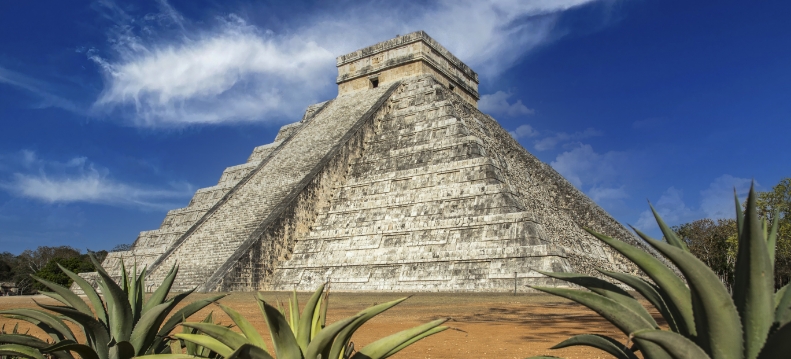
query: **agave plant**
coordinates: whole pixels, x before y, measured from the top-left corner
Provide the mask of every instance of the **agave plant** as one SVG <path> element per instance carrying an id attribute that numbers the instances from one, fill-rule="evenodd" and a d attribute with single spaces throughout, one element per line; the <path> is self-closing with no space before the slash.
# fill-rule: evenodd
<path id="1" fill-rule="evenodd" d="M 41 359 L 43 354 L 50 354 L 60 359 L 74 359 L 72 353 L 76 353 L 83 359 L 127 359 L 148 353 L 169 352 L 168 334 L 187 317 L 224 296 L 220 295 L 190 303 L 169 317 L 170 312 L 193 291 L 179 294 L 167 300 L 167 295 L 178 272 L 178 268 L 173 266 L 163 282 L 148 299 L 144 300 L 144 289 L 145 267 L 138 276 L 136 264 L 129 277 L 122 261 L 121 285 L 117 284 L 101 266 L 95 257 L 90 255 L 100 277 L 98 283 L 104 298 L 83 278 L 61 266 L 61 270 L 66 274 L 83 290 L 92 306 L 64 286 L 33 276 L 33 278 L 53 291 L 40 293 L 59 301 L 62 305 L 35 304 L 48 311 L 32 309 L 14 309 L 0 311 L 0 315 L 29 322 L 43 330 L 54 343 L 31 336 L 18 334 L 0 334 L 0 353 L 13 353 L 17 356 Z M 77 325 L 83 331 L 86 341 L 80 344 L 64 319 Z"/>
<path id="2" fill-rule="evenodd" d="M 419 340 L 447 329 L 440 325 L 448 319 L 440 319 L 396 333 L 369 344 L 357 352 L 353 352 L 353 345 L 350 341 L 353 334 L 367 321 L 407 299 L 403 298 L 368 308 L 351 317 L 326 325 L 326 316 L 329 294 L 323 283 L 312 295 L 300 314 L 298 301 L 295 291 L 289 301 L 289 316 L 287 320 L 285 311 L 268 304 L 258 292 L 257 301 L 268 326 L 274 347 L 274 353 L 278 359 L 377 359 L 389 357 Z M 237 333 L 224 326 L 207 323 L 182 323 L 184 327 L 198 330 L 202 334 L 175 334 L 176 338 L 204 347 L 224 358 L 239 358 L 268 359 L 272 357 L 262 337 L 244 317 L 234 310 L 226 306 L 220 305 L 237 326 L 241 333 Z M 179 359 L 191 357 L 196 351 L 183 353 L 174 351 L 169 355 L 157 355 L 147 356 L 148 359 Z"/>
<path id="3" fill-rule="evenodd" d="M 682 359 L 763 359 L 791 357 L 791 291 L 787 285 L 774 293 L 773 273 L 778 224 L 776 215 L 771 226 L 758 218 L 756 207 L 756 195 L 751 187 L 744 214 L 736 196 L 736 204 L 739 244 L 732 296 L 715 273 L 702 262 L 689 252 L 685 244 L 666 224 L 654 210 L 654 215 L 666 241 L 656 240 L 637 230 L 637 234 L 671 262 L 683 276 L 683 278 L 655 257 L 633 246 L 589 230 L 591 234 L 625 256 L 641 269 L 652 281 L 628 274 L 603 271 L 599 272 L 635 290 L 654 306 L 667 323 L 668 330 L 663 330 L 644 307 L 629 294 L 616 285 L 602 279 L 573 273 L 542 273 L 589 289 L 588 291 L 562 288 L 533 287 L 539 290 L 573 300 L 595 311 L 625 333 L 634 344 L 630 346 L 603 335 L 577 335 L 557 344 L 553 349 L 578 345 L 589 346 L 602 350 L 619 359 L 637 359 L 635 352 L 639 351 L 645 359 L 665 358 Z"/>

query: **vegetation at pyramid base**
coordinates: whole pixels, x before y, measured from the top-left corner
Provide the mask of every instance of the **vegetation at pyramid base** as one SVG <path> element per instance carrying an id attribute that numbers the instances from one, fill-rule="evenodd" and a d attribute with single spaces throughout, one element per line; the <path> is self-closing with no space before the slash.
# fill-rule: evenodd
<path id="1" fill-rule="evenodd" d="M 173 345 L 170 354 L 144 356 L 145 359 L 179 359 L 197 356 L 211 358 L 223 357 L 230 358 L 271 359 L 273 353 L 280 359 L 376 359 L 389 357 L 417 341 L 447 329 L 442 324 L 448 319 L 440 319 L 401 331 L 373 342 L 355 352 L 351 339 L 354 333 L 370 319 L 407 299 L 403 298 L 370 307 L 352 316 L 327 325 L 326 320 L 329 301 L 329 291 L 323 283 L 312 295 L 300 313 L 296 291 L 288 301 L 288 312 L 277 303 L 276 307 L 266 302 L 259 292 L 256 299 L 267 324 L 274 347 L 272 351 L 268 348 L 259 332 L 241 315 L 230 307 L 219 305 L 232 320 L 241 333 L 232 330 L 225 326 L 210 323 L 206 321 L 199 323 L 183 323 L 186 332 L 174 336 L 182 341 L 182 345 Z"/>
<path id="2" fill-rule="evenodd" d="M 626 291 L 608 281 L 584 275 L 565 273 L 543 273 L 548 276 L 564 280 L 583 287 L 588 290 L 539 287 L 534 288 L 575 301 L 593 310 L 613 324 L 629 338 L 629 345 L 610 337 L 599 335 L 577 335 L 553 347 L 557 349 L 579 345 L 592 347 L 606 352 L 618 359 L 634 359 L 638 350 L 645 359 L 706 359 L 766 359 L 787 357 L 791 350 L 791 292 L 788 285 L 774 291 L 774 267 L 780 215 L 774 215 L 771 224 L 759 217 L 755 189 L 751 188 L 744 213 L 736 197 L 738 243 L 733 276 L 733 295 L 730 294 L 715 272 L 691 253 L 686 243 L 653 211 L 666 242 L 653 239 L 636 230 L 639 235 L 672 263 L 683 276 L 682 278 L 656 258 L 638 248 L 595 232 L 590 233 L 629 259 L 643 271 L 650 281 L 630 274 L 600 271 L 604 275 L 633 289 L 650 302 L 668 324 L 668 329 L 661 328 L 642 305 Z"/>
<path id="3" fill-rule="evenodd" d="M 734 274 L 738 244 L 738 232 L 736 219 L 719 219 L 715 220 L 706 218 L 673 227 L 674 232 L 686 243 L 692 253 L 713 270 L 730 289 L 735 279 Z M 791 282 L 791 178 L 785 178 L 769 191 L 757 193 L 756 204 L 759 216 L 772 223 L 777 216 L 778 226 L 775 254 L 774 276 L 776 290 Z"/>
<path id="4" fill-rule="evenodd" d="M 90 305 L 66 287 L 42 278 L 32 277 L 52 292 L 39 292 L 58 301 L 63 305 L 48 305 L 36 302 L 44 310 L 30 309 L 12 309 L 0 311 L 0 315 L 13 319 L 26 321 L 39 328 L 50 337 L 46 341 L 28 334 L 10 333 L 0 333 L 0 355 L 43 359 L 45 354 L 59 359 L 74 359 L 76 355 L 84 359 L 126 359 L 147 354 L 162 353 L 169 349 L 167 335 L 186 318 L 225 295 L 220 295 L 190 303 L 171 315 L 177 305 L 192 292 L 181 293 L 166 299 L 178 271 L 178 267 L 173 267 L 163 282 L 150 296 L 148 300 L 144 300 L 144 280 L 146 273 L 144 268 L 138 275 L 136 265 L 129 276 L 122 262 L 122 277 L 119 285 L 107 273 L 96 258 L 91 253 L 91 259 L 100 277 L 98 281 L 103 297 L 85 280 L 63 266 L 58 267 L 85 292 Z M 84 335 L 84 342 L 78 342 L 77 337 L 67 325 L 67 321 L 78 326 Z"/>

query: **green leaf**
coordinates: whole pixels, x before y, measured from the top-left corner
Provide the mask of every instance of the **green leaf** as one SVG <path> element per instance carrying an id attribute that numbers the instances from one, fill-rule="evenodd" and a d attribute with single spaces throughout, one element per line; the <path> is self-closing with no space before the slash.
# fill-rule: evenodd
<path id="1" fill-rule="evenodd" d="M 127 341 L 116 342 L 112 340 L 109 347 L 110 359 L 130 359 L 135 356 L 135 351 L 133 345 Z"/>
<path id="2" fill-rule="evenodd" d="M 333 341 L 339 332 L 352 323 L 359 316 L 355 316 L 351 317 L 348 317 L 338 321 L 326 327 L 317 334 L 309 344 L 306 352 L 305 353 L 305 358 L 316 358 L 320 356 L 323 358 L 329 354 L 331 347 Z"/>
<path id="3" fill-rule="evenodd" d="M 241 334 L 235 332 L 227 327 L 211 323 L 182 323 L 183 326 L 195 329 L 219 341 L 233 350 L 235 350 L 245 344 L 250 344 L 247 338 Z"/>
<path id="4" fill-rule="evenodd" d="M 33 279 L 46 286 L 52 290 L 60 296 L 65 302 L 64 304 L 68 305 L 86 314 L 93 316 L 93 313 L 88 305 L 80 298 L 70 290 L 58 284 L 38 277 L 34 275 L 30 275 Z"/>
<path id="5" fill-rule="evenodd" d="M 649 241 L 648 243 L 673 262 L 686 278 L 689 284 L 697 329 L 696 343 L 714 359 L 742 359 L 743 338 L 739 316 L 729 294 L 717 275 L 701 261 L 691 254 L 660 241 Z"/>
<path id="6" fill-rule="evenodd" d="M 786 324 L 770 335 L 762 349 L 757 359 L 764 359 L 787 358 L 791 350 L 791 324 Z"/>
<path id="7" fill-rule="evenodd" d="M 138 356 L 135 358 L 146 359 L 195 359 L 200 357 L 198 357 L 193 355 L 185 354 L 147 354 L 149 355 Z"/>
<path id="8" fill-rule="evenodd" d="M 599 349 L 608 353 L 619 359 L 638 359 L 638 357 L 626 346 L 614 339 L 603 335 L 595 335 L 586 334 L 574 336 L 552 347 L 551 349 L 560 349 L 572 346 L 588 346 Z"/>
<path id="9" fill-rule="evenodd" d="M 332 347 L 328 358 L 339 358 L 341 354 L 348 344 L 354 332 L 366 322 L 375 316 L 383 312 L 408 299 L 408 297 L 404 297 L 393 301 L 384 303 L 370 307 L 358 313 L 359 317 L 354 322 L 339 333 Z"/>
<path id="10" fill-rule="evenodd" d="M 74 341 L 70 340 L 65 340 L 45 348 L 41 349 L 41 352 L 46 354 L 60 352 L 58 351 L 74 352 L 78 354 L 82 359 L 100 359 L 96 352 L 92 348 L 88 346 L 83 344 L 79 344 Z"/>
<path id="11" fill-rule="evenodd" d="M 97 271 L 102 279 L 102 284 L 103 294 L 107 303 L 108 309 L 110 336 L 114 338 L 118 341 L 125 341 L 129 339 L 133 325 L 133 319 L 132 310 L 126 292 L 114 282 L 112 278 L 104 271 Z"/>
<path id="12" fill-rule="evenodd" d="M 130 336 L 130 340 L 129 341 L 135 349 L 135 355 L 143 355 L 151 344 L 158 329 L 158 325 L 161 324 L 161 315 L 173 306 L 173 302 L 166 302 L 150 309 L 144 313 L 135 325 Z"/>
<path id="13" fill-rule="evenodd" d="M 775 308 L 773 295 L 774 291 L 774 270 L 761 223 L 757 213 L 756 196 L 753 186 L 751 186 L 744 217 L 743 229 L 739 234 L 739 248 L 735 268 L 735 277 L 733 295 L 733 301 L 739 313 L 744 331 L 745 358 L 750 359 L 756 358 L 766 339 L 774 319 Z"/>
<path id="14" fill-rule="evenodd" d="M 300 319 L 298 332 L 296 337 L 298 344 L 302 350 L 303 354 L 307 352 L 308 344 L 310 343 L 312 323 L 313 323 L 313 314 L 326 284 L 321 284 L 311 297 L 303 310 Z"/>
<path id="15" fill-rule="evenodd" d="M 54 331 L 47 331 L 55 340 L 76 340 L 74 335 L 70 328 L 60 319 L 48 313 L 42 311 L 31 309 L 12 309 L 0 311 L 0 314 L 7 316 L 16 316 L 26 318 L 25 320 L 35 325 L 42 323 Z"/>
<path id="16" fill-rule="evenodd" d="M 791 290 L 788 289 L 791 284 L 787 284 L 787 285 L 781 288 L 775 295 L 776 307 L 774 317 L 774 323 L 779 327 L 791 322 Z"/>
<path id="17" fill-rule="evenodd" d="M 420 340 L 448 329 L 448 327 L 444 326 L 439 326 L 428 330 L 418 335 L 414 336 L 408 340 L 397 347 L 391 350 L 384 356 L 381 358 L 386 358 L 391 356 Z"/>
<path id="18" fill-rule="evenodd" d="M 734 196 L 736 213 L 737 227 L 737 233 L 741 233 L 743 228 L 744 220 L 741 203 L 739 201 L 738 195 L 734 186 Z"/>
<path id="19" fill-rule="evenodd" d="M 95 314 L 98 320 L 106 324 L 107 324 L 107 314 L 102 300 L 94 288 L 84 279 L 77 274 L 58 264 L 59 268 L 79 286 L 88 298 L 94 308 Z"/>
<path id="20" fill-rule="evenodd" d="M 165 278 L 162 283 L 152 294 L 143 306 L 142 310 L 143 314 L 152 308 L 165 302 L 166 297 L 170 290 L 177 274 L 178 274 L 178 266 L 173 266 Z"/>
<path id="21" fill-rule="evenodd" d="M 185 334 L 181 333 L 179 334 L 175 334 L 175 337 L 204 347 L 215 352 L 224 357 L 228 358 L 233 352 L 231 348 L 214 338 L 207 335 L 197 334 Z"/>
<path id="22" fill-rule="evenodd" d="M 615 279 L 620 281 L 629 286 L 639 293 L 656 308 L 667 322 L 671 330 L 678 333 L 678 327 L 672 314 L 659 291 L 660 289 L 657 287 L 636 276 L 628 274 L 598 270 L 601 273 Z"/>
<path id="23" fill-rule="evenodd" d="M 575 273 L 549 272 L 537 271 L 537 272 L 553 278 L 559 279 L 584 287 L 593 292 L 605 297 L 613 300 L 639 315 L 655 328 L 658 328 L 658 325 L 653 318 L 643 306 L 629 294 L 617 286 L 602 279 Z"/>
<path id="24" fill-rule="evenodd" d="M 219 304 L 220 308 L 231 318 L 238 327 L 243 334 L 249 341 L 250 344 L 257 346 L 265 350 L 268 350 L 265 342 L 254 326 L 243 316 L 231 308 L 223 305 Z"/>
<path id="25" fill-rule="evenodd" d="M 143 347 L 148 347 L 147 353 L 150 354 L 157 353 L 161 353 L 165 350 L 168 344 L 164 342 L 168 340 L 167 335 L 169 331 L 163 335 L 156 331 L 157 328 L 163 327 L 162 324 L 168 316 L 171 310 L 177 306 L 184 299 L 190 295 L 193 291 L 189 291 L 180 293 L 167 301 L 171 303 L 169 308 L 160 314 L 156 321 L 157 322 L 151 326 L 155 329 L 149 332 L 151 338 L 147 337 Z"/>
<path id="26" fill-rule="evenodd" d="M 634 340 L 645 340 L 657 344 L 669 354 L 672 359 L 708 359 L 710 358 L 706 352 L 690 340 L 683 336 L 673 332 L 657 330 L 647 330 L 645 331 L 639 331 L 633 334 Z"/>
<path id="27" fill-rule="evenodd" d="M 0 346 L 0 356 L 7 356 L 12 357 L 16 356 L 29 358 L 36 359 L 45 359 L 43 355 L 33 348 L 17 344 L 5 344 Z"/>
<path id="28" fill-rule="evenodd" d="M 695 323 L 691 304 L 690 292 L 683 280 L 654 256 L 638 248 L 623 242 L 595 232 L 588 229 L 584 229 L 592 235 L 605 243 L 629 259 L 636 265 L 661 289 L 660 293 L 676 321 L 680 334 L 695 336 Z M 636 230 L 634 231 L 644 239 L 649 238 Z"/>
<path id="29" fill-rule="evenodd" d="M 537 287 L 532 288 L 569 299 L 585 306 L 596 312 L 603 317 L 612 323 L 627 335 L 635 331 L 655 328 L 651 323 L 614 300 L 607 298 L 595 293 L 577 290 L 561 288 Z"/>
<path id="30" fill-rule="evenodd" d="M 226 296 L 226 293 L 221 295 L 218 295 L 201 300 L 196 301 L 189 304 L 182 308 L 172 315 L 160 329 L 156 336 L 161 338 L 165 337 L 179 324 L 183 322 L 185 318 L 187 318 L 212 303 Z M 190 291 L 182 294 L 190 294 L 194 289 Z"/>
<path id="31" fill-rule="evenodd" d="M 428 323 L 408 329 L 399 332 L 373 342 L 362 348 L 359 352 L 355 353 L 352 359 L 379 359 L 386 358 L 390 352 L 419 335 L 441 325 L 449 319 L 439 319 Z"/>
<path id="32" fill-rule="evenodd" d="M 289 302 L 289 313 L 290 317 L 289 324 L 294 335 L 296 336 L 298 335 L 298 331 L 300 319 L 299 306 L 299 301 L 298 301 L 296 289 L 293 289 L 292 296 Z"/>
<path id="33" fill-rule="evenodd" d="M 31 335 L 23 334 L 18 334 L 0 334 L 0 344 L 16 344 L 23 345 L 38 349 L 48 347 L 50 344 L 38 338 Z"/>
<path id="34" fill-rule="evenodd" d="M 88 338 L 92 339 L 95 344 L 93 348 L 101 359 L 108 359 L 109 357 L 106 344 L 110 342 L 110 335 L 107 330 L 107 327 L 92 316 L 81 312 L 73 308 L 60 306 L 54 306 L 46 305 L 36 302 L 37 305 L 43 308 L 63 315 L 66 317 L 71 319 L 82 326 L 85 333 Z"/>
<path id="35" fill-rule="evenodd" d="M 657 223 L 664 237 L 667 242 L 675 247 L 683 250 L 688 252 L 689 251 L 686 245 L 677 235 L 662 219 L 653 206 L 649 202 L 649 205 Z"/>
<path id="36" fill-rule="evenodd" d="M 264 350 L 256 346 L 250 345 L 249 344 L 241 347 L 235 351 L 229 356 L 225 359 L 275 359 Z M 290 358 L 280 358 L 283 359 L 292 359 Z"/>
<path id="37" fill-rule="evenodd" d="M 274 345 L 275 353 L 278 358 L 301 358 L 303 354 L 290 327 L 282 313 L 264 301 L 258 293 L 258 304 L 264 316 Z"/>

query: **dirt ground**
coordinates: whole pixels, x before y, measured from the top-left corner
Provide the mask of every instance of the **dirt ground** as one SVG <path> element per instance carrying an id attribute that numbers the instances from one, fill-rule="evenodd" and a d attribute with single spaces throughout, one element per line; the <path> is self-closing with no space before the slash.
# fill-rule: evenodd
<path id="1" fill-rule="evenodd" d="M 613 326 L 588 309 L 564 299 L 544 294 L 504 294 L 480 293 L 432 294 L 423 293 L 414 295 L 408 300 L 376 317 L 361 328 L 352 340 L 357 348 L 387 335 L 439 318 L 452 318 L 446 325 L 453 328 L 423 340 L 399 352 L 394 358 L 523 358 L 535 355 L 552 355 L 570 359 L 583 358 L 610 358 L 606 353 L 585 347 L 575 347 L 559 350 L 549 350 L 551 346 L 573 335 L 587 333 L 607 334 L 624 342 L 628 339 Z M 369 306 L 403 297 L 403 293 L 367 294 L 333 293 L 330 298 L 328 323 L 350 316 Z M 268 339 L 266 325 L 255 301 L 253 293 L 233 293 L 218 301 L 244 314 Z M 55 303 L 45 296 L 23 297 L 0 297 L 0 310 L 25 307 L 35 308 L 34 300 L 44 303 Z M 231 324 L 230 320 L 218 306 L 211 305 L 192 317 L 193 321 L 201 320 L 211 311 L 222 324 Z M 289 294 L 281 292 L 263 293 L 269 301 L 286 301 Z M 0 323 L 9 331 L 16 321 L 0 317 Z M 182 303 L 209 296 L 207 294 L 193 294 Z M 299 295 L 301 305 L 307 301 L 309 293 Z M 20 330 L 28 327 L 20 324 Z"/>

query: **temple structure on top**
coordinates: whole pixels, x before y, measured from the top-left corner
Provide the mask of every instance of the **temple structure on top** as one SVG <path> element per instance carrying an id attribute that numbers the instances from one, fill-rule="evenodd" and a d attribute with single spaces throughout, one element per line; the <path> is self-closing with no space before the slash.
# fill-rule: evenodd
<path id="1" fill-rule="evenodd" d="M 273 142 L 254 148 L 246 163 L 226 168 L 216 185 L 199 189 L 186 207 L 169 211 L 158 229 L 141 232 L 130 251 L 112 252 L 103 264 L 111 274 L 120 275 L 120 260 L 148 267 L 147 287 L 160 284 L 173 265 L 181 267 L 173 290 L 227 291 L 238 290 L 313 290 L 318 283 L 330 280 L 335 291 L 512 291 L 515 282 L 522 291 L 527 284 L 562 285 L 541 275 L 535 270 L 580 272 L 598 276 L 594 268 L 636 273 L 638 269 L 584 231 L 584 226 L 643 247 L 631 233 L 553 169 L 526 151 L 496 120 L 478 110 L 478 74 L 421 30 L 338 57 L 338 97 L 308 107 L 300 120 L 282 127 Z"/>
<path id="2" fill-rule="evenodd" d="M 477 108 L 478 95 L 478 74 L 429 36 L 422 30 L 397 37 L 337 58 L 339 95 L 363 89 L 373 88 L 406 78 L 421 75 L 431 75 L 435 80 L 463 98 L 469 103 Z"/>

